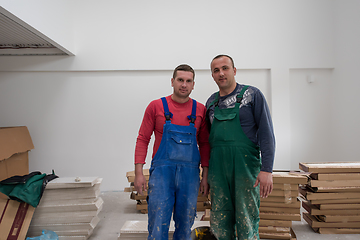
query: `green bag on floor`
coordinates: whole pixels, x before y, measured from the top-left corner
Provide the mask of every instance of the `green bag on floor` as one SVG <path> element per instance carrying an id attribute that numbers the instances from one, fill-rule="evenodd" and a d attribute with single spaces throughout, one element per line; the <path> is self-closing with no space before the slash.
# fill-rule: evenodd
<path id="1" fill-rule="evenodd" d="M 37 171 L 23 176 L 13 176 L 4 180 L 0 182 L 0 191 L 6 195 L 11 199 L 27 203 L 36 208 L 39 203 L 43 193 L 48 182 L 58 177 L 54 173 L 47 175 L 45 173 L 41 174 L 42 173 Z"/>

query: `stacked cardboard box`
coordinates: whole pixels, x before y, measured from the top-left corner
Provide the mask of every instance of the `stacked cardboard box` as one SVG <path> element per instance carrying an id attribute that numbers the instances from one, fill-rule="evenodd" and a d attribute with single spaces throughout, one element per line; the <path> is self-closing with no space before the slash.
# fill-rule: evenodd
<path id="1" fill-rule="evenodd" d="M 299 166 L 301 170 L 308 173 L 309 179 L 309 183 L 299 189 L 300 193 L 303 199 L 302 206 L 307 211 L 303 213 L 303 218 L 312 228 L 316 232 L 323 234 L 360 234 L 360 162 L 334 162 L 332 163 L 300 163 Z"/>
<path id="2" fill-rule="evenodd" d="M 134 171 L 126 172 L 126 176 L 130 184 L 129 188 L 123 189 L 125 190 L 123 191 L 130 192 L 130 198 L 136 201 L 137 202 L 136 207 L 137 211 L 138 210 L 142 213 L 147 213 L 147 200 L 146 202 L 147 195 L 147 191 L 143 191 L 143 195 L 138 194 L 134 187 L 133 188 L 135 177 L 135 173 Z M 205 211 L 205 209 L 209 209 L 211 207 L 210 204 L 208 196 L 202 196 L 202 193 L 199 192 L 198 198 L 197 201 L 197 211 Z M 145 169 L 144 168 L 143 173 L 148 184 L 149 176 L 149 169 Z"/>
<path id="3" fill-rule="evenodd" d="M 92 233 L 97 224 L 100 220 L 98 215 L 102 208 L 103 204 L 103 200 L 99 197 L 100 193 L 100 185 L 103 179 L 95 177 L 73 178 L 62 178 L 60 177 L 48 183 L 41 200 L 38 206 L 35 210 L 28 232 L 28 237 L 40 236 L 43 229 L 55 231 L 59 236 L 59 240 L 86 240 Z"/>
<path id="4" fill-rule="evenodd" d="M 28 130 L 24 125 L 20 127 L 1 127 L 0 130 L 0 181 L 6 179 L 15 175 L 24 175 L 29 174 L 29 167 L 28 152 L 35 147 L 34 146 Z M 0 192 L 0 198 L 7 199 L 8 197 Z"/>
<path id="5" fill-rule="evenodd" d="M 0 127 L 0 181 L 16 175 L 25 175 L 29 173 L 29 163 L 28 152 L 35 147 L 34 146 L 28 130 L 26 126 L 22 126 L 18 127 Z M 16 240 L 25 239 L 28 228 L 34 212 L 34 208 L 28 204 L 19 202 L 12 200 L 8 200 L 7 196 L 1 193 L 0 194 L 0 239 L 11 239 Z"/>
<path id="6" fill-rule="evenodd" d="M 300 212 L 301 204 L 298 198 L 298 189 L 300 184 L 307 184 L 307 177 L 299 172 L 281 172 L 273 171 L 273 192 L 266 198 L 261 198 L 260 207 L 260 215 L 259 232 L 260 238 L 273 239 L 297 239 L 292 229 L 292 221 L 301 221 L 301 214 Z"/>

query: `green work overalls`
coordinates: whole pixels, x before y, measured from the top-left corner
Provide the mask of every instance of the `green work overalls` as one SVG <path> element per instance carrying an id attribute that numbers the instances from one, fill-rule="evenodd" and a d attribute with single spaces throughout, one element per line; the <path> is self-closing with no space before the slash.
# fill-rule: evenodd
<path id="1" fill-rule="evenodd" d="M 254 188 L 253 186 L 260 171 L 261 164 L 259 147 L 250 140 L 248 138 L 243 131 L 239 119 L 239 109 L 242 97 L 247 87 L 246 85 L 241 91 L 237 97 L 237 101 L 234 108 L 220 109 L 217 105 L 219 94 L 211 105 L 215 103 L 213 124 L 212 122 L 209 140 L 211 147 L 211 155 L 209 165 L 209 172 L 208 181 L 210 185 L 211 200 L 212 206 L 210 218 L 211 228 L 214 234 L 219 240 L 234 239 L 237 232 L 238 239 L 259 239 L 258 229 L 259 221 L 259 208 L 260 204 L 259 187 Z"/>

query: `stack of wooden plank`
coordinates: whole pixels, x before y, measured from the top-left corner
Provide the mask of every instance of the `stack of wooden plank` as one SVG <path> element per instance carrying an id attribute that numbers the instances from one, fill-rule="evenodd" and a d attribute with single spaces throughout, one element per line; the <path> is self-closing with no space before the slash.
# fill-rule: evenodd
<path id="1" fill-rule="evenodd" d="M 143 195 L 138 194 L 134 187 L 135 173 L 134 171 L 130 171 L 126 173 L 126 175 L 127 179 L 130 184 L 130 187 L 124 189 L 125 192 L 130 192 L 130 199 L 135 200 L 136 202 L 136 209 L 145 214 L 148 212 L 147 205 L 147 199 L 146 201 L 147 195 L 147 191 L 143 191 Z M 144 176 L 146 180 L 146 185 L 148 185 L 149 175 L 149 169 L 144 169 L 143 172 Z"/>
<path id="2" fill-rule="evenodd" d="M 55 231 L 59 236 L 59 240 L 85 240 L 89 237 L 100 220 L 98 215 L 102 208 L 103 204 L 103 200 L 99 197 L 100 193 L 100 185 L 103 179 L 95 177 L 88 177 L 86 178 L 57 178 L 48 183 L 41 200 L 38 206 L 35 210 L 28 232 L 28 237 L 40 236 L 43 229 Z"/>
<path id="3" fill-rule="evenodd" d="M 300 214 L 301 204 L 298 198 L 298 191 L 299 185 L 307 183 L 307 177 L 299 172 L 289 172 L 273 171 L 273 192 L 266 198 L 261 198 L 260 205 L 260 213 L 259 234 L 261 239 L 297 239 L 292 229 L 292 221 L 301 221 L 301 212 Z"/>
<path id="4" fill-rule="evenodd" d="M 148 213 L 146 197 L 147 199 L 147 191 L 143 191 L 143 195 L 138 194 L 134 187 L 133 188 L 135 177 L 135 173 L 134 171 L 130 171 L 126 173 L 126 175 L 127 179 L 131 186 L 123 190 L 126 192 L 130 192 L 130 198 L 136 201 L 136 209 L 140 211 L 142 213 Z M 198 198 L 197 201 L 197 211 L 205 211 L 205 209 L 207 209 L 211 208 L 210 203 L 208 196 L 204 196 L 199 192 Z M 149 175 L 149 169 L 145 169 L 144 168 L 143 173 L 148 185 Z"/>
<path id="5" fill-rule="evenodd" d="M 307 172 L 310 180 L 308 184 L 300 188 L 300 193 L 303 199 L 302 206 L 306 210 L 303 214 L 303 218 L 312 228 L 316 232 L 323 234 L 360 234 L 360 162 L 334 162 L 332 163 L 300 163 L 299 166 L 302 171 Z"/>

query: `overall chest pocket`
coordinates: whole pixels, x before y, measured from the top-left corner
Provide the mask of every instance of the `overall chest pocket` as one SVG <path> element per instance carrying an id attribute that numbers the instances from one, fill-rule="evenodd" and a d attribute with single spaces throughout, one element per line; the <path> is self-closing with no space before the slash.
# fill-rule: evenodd
<path id="1" fill-rule="evenodd" d="M 194 137 L 192 133 L 188 133 L 172 131 L 169 131 L 168 151 L 169 159 L 173 160 L 188 161 L 192 161 L 193 151 L 193 141 Z"/>
<path id="2" fill-rule="evenodd" d="M 215 112 L 214 116 L 217 120 L 221 121 L 225 121 L 235 119 L 236 115 L 236 113 L 218 113 L 216 114 Z"/>
<path id="3" fill-rule="evenodd" d="M 214 120 L 213 124 L 211 128 L 210 141 L 214 142 L 232 142 L 236 140 L 237 138 L 238 130 L 237 132 L 236 124 L 240 124 L 241 123 L 237 123 L 238 119 L 236 118 L 237 114 L 233 112 L 229 113 L 223 113 L 225 112 L 221 113 L 214 114 Z"/>

